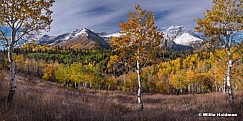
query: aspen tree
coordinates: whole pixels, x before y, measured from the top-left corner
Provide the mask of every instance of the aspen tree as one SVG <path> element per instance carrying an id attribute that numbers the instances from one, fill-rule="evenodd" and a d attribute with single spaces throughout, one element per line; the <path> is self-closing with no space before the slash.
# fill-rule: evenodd
<path id="1" fill-rule="evenodd" d="M 20 40 L 24 40 L 33 36 L 34 32 L 37 33 L 41 31 L 39 30 L 44 30 L 48 31 L 50 29 L 50 25 L 52 21 L 51 16 L 52 12 L 50 9 L 54 2 L 54 0 L 0 0 L 1 5 L 0 6 L 0 41 L 3 41 L 8 49 L 8 56 L 10 64 L 10 71 L 9 75 L 10 79 L 10 91 L 8 97 L 8 101 L 6 102 L 10 103 L 12 100 L 16 90 L 15 69 L 15 64 L 13 56 L 13 52 L 14 48 L 18 43 Z M 10 34 L 10 36 L 7 35 Z"/>
<path id="2" fill-rule="evenodd" d="M 233 93 L 231 83 L 231 72 L 233 65 L 233 63 L 237 61 L 239 59 L 237 58 L 233 59 L 234 52 L 236 51 L 232 51 L 232 49 L 235 45 L 235 36 L 238 32 L 243 30 L 243 0 L 213 0 L 213 5 L 211 10 L 206 10 L 208 11 L 204 14 L 204 18 L 202 19 L 198 18 L 197 21 L 196 19 L 198 26 L 195 27 L 195 31 L 203 33 L 206 39 L 206 44 L 204 45 L 207 45 L 209 50 L 211 50 L 214 54 L 214 56 L 221 60 L 224 60 L 227 65 L 226 77 L 226 81 L 229 98 L 232 102 L 233 100 Z M 227 59 L 226 60 L 217 55 L 216 52 L 217 49 L 224 49 L 227 55 Z"/>
<path id="3" fill-rule="evenodd" d="M 147 64 L 153 62 L 156 58 L 156 51 L 159 47 L 160 41 L 161 41 L 163 37 L 161 33 L 157 31 L 157 27 L 155 26 L 154 25 L 155 18 L 154 14 L 150 11 L 142 10 L 140 6 L 136 4 L 135 8 L 136 12 L 129 12 L 129 19 L 127 23 L 121 21 L 119 25 L 122 31 L 121 34 L 124 35 L 116 39 L 112 39 L 111 42 L 111 46 L 115 48 L 116 49 L 114 50 L 119 52 L 118 58 L 123 59 L 123 62 L 125 62 L 129 65 L 134 66 L 137 74 L 138 88 L 138 101 L 139 109 L 143 111 L 142 92 L 142 85 L 141 68 L 143 68 Z"/>

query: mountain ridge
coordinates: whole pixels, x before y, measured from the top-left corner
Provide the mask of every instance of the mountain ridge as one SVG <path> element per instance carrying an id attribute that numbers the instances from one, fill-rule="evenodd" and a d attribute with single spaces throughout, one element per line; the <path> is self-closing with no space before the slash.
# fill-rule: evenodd
<path id="1" fill-rule="evenodd" d="M 62 34 L 55 37 L 46 35 L 42 36 L 38 41 L 37 44 L 44 45 L 56 46 L 60 46 L 69 47 L 77 49 L 109 49 L 109 44 L 102 38 L 97 34 L 90 30 L 86 28 L 82 28 L 84 29 L 77 29 L 71 32 Z"/>
<path id="2" fill-rule="evenodd" d="M 37 44 L 41 44 L 53 46 L 64 46 L 73 48 L 90 49 L 94 49 L 99 48 L 108 49 L 109 47 L 109 39 L 112 37 L 117 37 L 124 36 L 119 32 L 111 33 L 107 34 L 106 32 L 98 33 L 96 33 L 86 28 L 82 28 L 84 29 L 77 29 L 71 32 L 62 34 L 55 37 L 56 36 L 52 36 L 46 35 L 42 36 L 37 43 Z M 173 25 L 171 26 L 157 29 L 164 34 L 164 40 L 161 40 L 161 42 L 160 46 L 163 47 L 170 48 L 178 50 L 185 50 L 190 49 L 188 50 L 193 50 L 195 45 L 198 47 L 200 47 L 203 40 L 204 39 L 201 39 L 199 35 L 187 28 L 183 25 Z"/>
<path id="3" fill-rule="evenodd" d="M 178 48 L 178 47 L 183 46 L 187 46 L 193 48 L 193 47 L 195 44 L 199 45 L 201 44 L 203 40 L 201 39 L 199 35 L 198 35 L 194 32 L 187 28 L 183 25 L 177 26 L 179 25 L 173 25 L 167 28 L 163 28 L 159 30 L 162 32 L 163 32 L 164 36 L 164 40 L 161 46 L 167 47 L 169 48 L 173 48 L 177 50 L 179 49 Z M 178 50 L 183 50 L 182 48 Z M 173 47 L 177 46 L 176 47 L 176 48 Z M 187 47 L 186 49 L 188 49 Z"/>

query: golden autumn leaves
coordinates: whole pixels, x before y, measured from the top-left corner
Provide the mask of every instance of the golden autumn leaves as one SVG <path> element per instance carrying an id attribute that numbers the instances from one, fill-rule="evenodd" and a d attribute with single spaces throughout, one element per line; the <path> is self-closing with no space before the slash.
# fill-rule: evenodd
<path id="1" fill-rule="evenodd" d="M 122 36 L 118 38 L 112 38 L 110 41 L 111 45 L 115 50 L 115 51 L 119 52 L 119 56 L 115 57 L 112 57 L 112 59 L 122 60 L 122 58 L 126 58 L 126 62 L 131 64 L 130 65 L 138 60 L 145 63 L 148 61 L 153 61 L 155 56 L 155 54 L 159 47 L 160 42 L 163 38 L 162 33 L 158 32 L 156 26 L 154 26 L 155 17 L 153 13 L 150 11 L 142 10 L 140 6 L 138 4 L 135 8 L 136 12 L 129 12 L 129 19 L 127 23 L 121 21 L 119 25 L 122 31 L 121 32 Z"/>
<path id="2" fill-rule="evenodd" d="M 22 40 L 29 40 L 29 38 L 31 38 L 42 30 L 46 30 L 47 32 L 50 28 L 50 25 L 52 21 L 51 16 L 52 12 L 50 8 L 53 4 L 56 1 L 52 0 L 1 0 L 0 3 L 1 3 L 0 10 L 0 28 L 1 26 L 0 32 L 1 30 L 0 36 L 2 40 L 0 40 L 1 41 L 6 44 L 6 46 L 8 49 L 8 56 L 10 64 L 10 90 L 8 98 L 8 100 L 9 104 L 12 100 L 15 93 L 16 88 L 15 71 L 15 63 L 13 57 L 13 52 L 14 48 L 19 41 Z M 2 28 L 9 28 L 11 34 L 10 37 L 3 33 L 7 33 L 2 31 Z"/>

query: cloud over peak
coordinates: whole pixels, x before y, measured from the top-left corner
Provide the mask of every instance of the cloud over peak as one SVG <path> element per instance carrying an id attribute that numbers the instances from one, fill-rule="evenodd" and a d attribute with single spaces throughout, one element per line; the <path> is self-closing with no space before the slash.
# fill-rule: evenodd
<path id="1" fill-rule="evenodd" d="M 85 27 L 93 30 L 99 32 L 115 32 L 120 30 L 118 25 L 120 21 L 126 21 L 128 18 L 128 11 L 134 11 L 134 6 L 138 4 L 144 9 L 153 11 L 156 16 L 156 20 L 155 24 L 160 27 L 169 26 L 173 24 L 177 24 L 181 25 L 182 24 L 190 28 L 192 28 L 196 25 L 195 18 L 202 17 L 204 12 L 208 9 L 210 9 L 212 5 L 212 0 L 179 0 L 181 1 L 175 0 L 158 0 L 148 1 L 143 0 L 139 1 L 131 0 L 72 0 L 57 0 L 51 9 L 53 10 L 53 22 L 51 26 L 51 31 L 46 34 L 52 35 L 56 35 L 75 30 L 77 28 L 83 28 Z"/>

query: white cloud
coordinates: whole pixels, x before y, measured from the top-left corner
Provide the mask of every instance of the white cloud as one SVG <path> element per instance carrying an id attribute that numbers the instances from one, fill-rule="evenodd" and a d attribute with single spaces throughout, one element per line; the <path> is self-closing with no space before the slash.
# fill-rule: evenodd
<path id="1" fill-rule="evenodd" d="M 210 9 L 212 0 L 152 0 L 154 1 L 142 0 L 138 1 L 132 0 L 56 0 L 52 8 L 53 12 L 53 22 L 51 26 L 51 31 L 46 34 L 56 35 L 75 30 L 77 28 L 81 28 L 86 27 L 95 31 L 100 32 L 104 31 L 107 32 L 113 32 L 119 30 L 118 23 L 122 20 L 126 20 L 128 10 L 129 11 L 134 11 L 134 7 L 137 3 L 141 5 L 143 9 L 151 10 L 155 13 L 159 15 L 160 12 L 166 11 L 166 15 L 161 15 L 157 21 L 156 19 L 156 25 L 160 27 L 168 26 L 172 24 L 182 24 L 191 28 L 197 24 L 192 20 L 198 17 L 201 17 L 206 10 Z"/>

